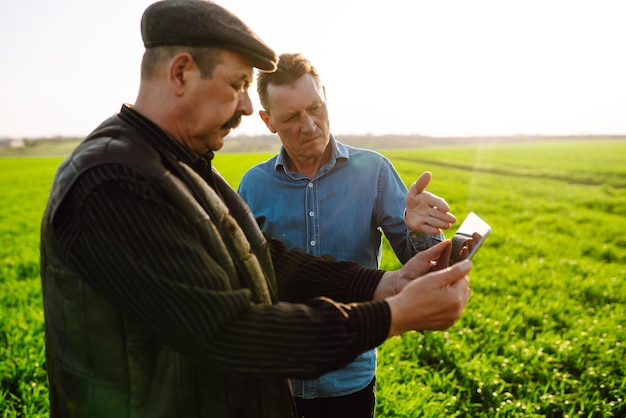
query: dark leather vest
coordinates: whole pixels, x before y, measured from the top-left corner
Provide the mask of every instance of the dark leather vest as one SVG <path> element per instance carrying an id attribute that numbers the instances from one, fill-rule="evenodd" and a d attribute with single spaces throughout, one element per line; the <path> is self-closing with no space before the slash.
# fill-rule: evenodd
<path id="1" fill-rule="evenodd" d="M 295 409 L 287 379 L 257 379 L 219 373 L 177 351 L 146 332 L 141 323 L 126 315 L 95 291 L 71 266 L 57 244 L 53 223 L 55 214 L 71 186 L 82 173 L 99 164 L 113 163 L 128 165 L 146 177 L 161 194 L 174 202 L 189 216 L 202 216 L 211 222 L 206 212 L 209 205 L 193 192 L 198 186 L 182 176 L 165 168 L 164 161 L 168 157 L 151 146 L 139 133 L 115 116 L 106 121 L 65 160 L 57 171 L 42 224 L 41 245 L 41 272 L 44 300 L 46 340 L 46 367 L 49 379 L 51 418 L 62 417 L 152 418 L 163 417 L 189 418 L 198 417 L 296 417 Z M 265 275 L 272 299 L 275 304 L 275 281 L 267 243 L 243 202 L 221 177 L 216 175 L 216 187 L 243 231 Z M 215 228 L 204 228 L 206 242 L 220 242 L 224 238 L 211 233 Z M 249 284 L 239 282 L 234 272 L 232 287 L 239 288 Z M 231 260 L 235 265 L 224 265 L 225 269 L 238 269 L 237 260 Z"/>

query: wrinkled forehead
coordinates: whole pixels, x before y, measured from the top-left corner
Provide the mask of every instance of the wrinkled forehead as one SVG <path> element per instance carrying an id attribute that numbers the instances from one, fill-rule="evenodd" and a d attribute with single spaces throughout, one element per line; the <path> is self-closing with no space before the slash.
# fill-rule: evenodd
<path id="1" fill-rule="evenodd" d="M 273 111 L 279 108 L 299 108 L 306 107 L 316 102 L 325 102 L 325 96 L 324 89 L 320 81 L 308 74 L 304 74 L 293 82 L 288 84 L 268 84 L 267 89 L 267 96 Z"/>
<path id="2" fill-rule="evenodd" d="M 254 71 L 253 64 L 247 56 L 239 52 L 226 49 L 222 49 L 220 61 L 216 66 L 216 70 L 227 75 L 232 78 L 244 80 L 250 83 L 254 80 Z"/>

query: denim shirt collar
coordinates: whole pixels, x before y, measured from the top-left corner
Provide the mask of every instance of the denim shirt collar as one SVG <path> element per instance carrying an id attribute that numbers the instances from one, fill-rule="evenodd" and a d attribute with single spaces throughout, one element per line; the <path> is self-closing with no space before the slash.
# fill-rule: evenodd
<path id="1" fill-rule="evenodd" d="M 330 134 L 330 144 L 332 148 L 332 153 L 330 161 L 320 168 L 319 172 L 315 175 L 314 179 L 322 176 L 333 168 L 336 164 L 338 160 L 342 159 L 349 160 L 349 149 L 343 144 L 337 142 L 332 134 Z M 293 178 L 305 178 L 300 174 L 291 172 L 287 164 L 287 156 L 284 147 L 282 145 L 279 153 L 278 153 L 275 164 L 275 170 L 277 171 L 281 169 L 289 176 Z"/>

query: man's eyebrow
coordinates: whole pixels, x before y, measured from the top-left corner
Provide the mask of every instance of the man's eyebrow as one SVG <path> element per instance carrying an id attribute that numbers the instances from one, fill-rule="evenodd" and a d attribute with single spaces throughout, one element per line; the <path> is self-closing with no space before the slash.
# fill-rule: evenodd
<path id="1" fill-rule="evenodd" d="M 253 75 L 251 75 L 247 73 L 242 71 L 243 72 L 231 74 L 230 80 L 234 82 L 243 81 L 248 83 L 251 84 L 254 79 Z"/>
<path id="2" fill-rule="evenodd" d="M 323 106 L 326 102 L 325 100 L 314 100 L 314 101 L 310 103 L 307 107 L 307 109 L 311 109 Z"/>

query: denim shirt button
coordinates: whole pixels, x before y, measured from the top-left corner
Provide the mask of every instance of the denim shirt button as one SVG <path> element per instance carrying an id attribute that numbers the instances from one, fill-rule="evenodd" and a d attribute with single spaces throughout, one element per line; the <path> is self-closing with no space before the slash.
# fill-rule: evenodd
<path id="1" fill-rule="evenodd" d="M 310 246 L 315 246 L 316 244 L 317 243 L 313 240 L 311 241 L 310 242 Z"/>
<path id="2" fill-rule="evenodd" d="M 313 187 L 313 183 L 311 181 L 309 184 L 308 182 L 308 187 L 311 188 Z"/>
<path id="3" fill-rule="evenodd" d="M 309 216 L 313 217 L 315 213 L 312 211 L 310 211 L 309 214 Z"/>

